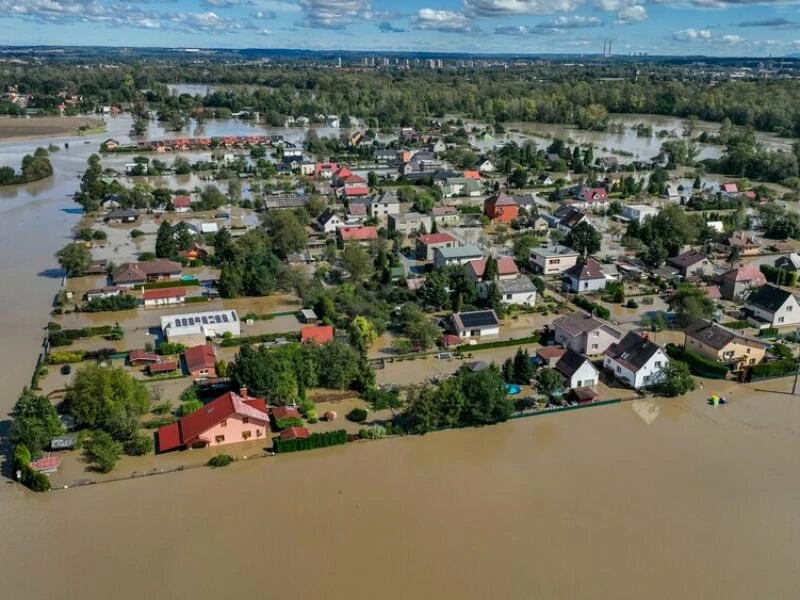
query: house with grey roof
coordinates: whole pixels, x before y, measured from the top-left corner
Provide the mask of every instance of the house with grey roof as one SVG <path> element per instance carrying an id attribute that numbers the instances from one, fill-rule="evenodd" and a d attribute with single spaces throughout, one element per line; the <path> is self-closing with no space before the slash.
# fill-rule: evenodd
<path id="1" fill-rule="evenodd" d="M 567 380 L 567 384 L 570 389 L 580 387 L 593 387 L 599 382 L 599 372 L 589 358 L 568 348 L 557 361 L 555 367 Z"/>
<path id="2" fill-rule="evenodd" d="M 617 343 L 611 345 L 604 353 L 604 369 L 615 376 L 619 380 L 636 389 L 650 387 L 660 383 L 663 378 L 663 372 L 669 361 L 667 356 L 661 347 L 649 339 L 647 335 L 636 332 L 630 332 Z"/>
<path id="3" fill-rule="evenodd" d="M 610 346 L 620 340 L 622 333 L 611 325 L 599 319 L 582 312 L 579 312 L 557 318 L 551 325 L 556 342 L 580 354 L 592 355 L 601 354 Z"/>
<path id="4" fill-rule="evenodd" d="M 690 250 L 673 257 L 667 258 L 666 263 L 679 271 L 683 277 L 700 276 L 709 276 L 714 274 L 714 266 L 705 254 L 696 250 Z"/>
<path id="5" fill-rule="evenodd" d="M 537 289 L 528 277 L 523 276 L 511 279 L 500 279 L 496 282 L 500 295 L 501 304 L 512 305 L 534 306 L 537 298 Z"/>
<path id="6" fill-rule="evenodd" d="M 389 215 L 388 226 L 390 232 L 399 232 L 406 236 L 419 232 L 423 227 L 425 232 L 429 232 L 432 227 L 432 220 L 430 215 L 428 215 L 412 211 L 402 214 Z"/>
<path id="7" fill-rule="evenodd" d="M 764 285 L 748 297 L 744 312 L 747 319 L 757 327 L 761 328 L 774 327 L 783 327 L 800 324 L 800 305 L 796 296 L 787 290 L 770 285 Z"/>
<path id="8" fill-rule="evenodd" d="M 590 257 L 579 261 L 576 265 L 564 272 L 564 284 L 565 290 L 575 293 L 589 293 L 602 290 L 606 287 L 607 278 L 599 262 Z"/>
<path id="9" fill-rule="evenodd" d="M 483 253 L 476 245 L 465 245 L 463 246 L 439 247 L 434 248 L 434 265 L 438 268 L 454 265 L 461 266 L 472 260 L 483 259 Z"/>
<path id="10" fill-rule="evenodd" d="M 531 250 L 531 261 L 536 272 L 545 275 L 557 275 L 561 274 L 572 267 L 577 263 L 579 257 L 579 253 L 573 249 L 566 246 L 555 244 L 557 245 L 545 247 L 538 247 Z"/>

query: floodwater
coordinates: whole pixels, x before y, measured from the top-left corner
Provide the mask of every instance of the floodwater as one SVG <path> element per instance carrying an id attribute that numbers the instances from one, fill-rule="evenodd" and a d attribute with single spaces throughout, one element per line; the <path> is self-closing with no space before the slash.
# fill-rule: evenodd
<path id="1" fill-rule="evenodd" d="M 216 471 L 202 469 L 36 495 L 7 480 L 0 481 L 0 555 L 5 575 L 1 598 L 12 600 L 64 597 L 136 599 L 149 596 L 228 598 L 246 595 L 341 598 L 693 598 L 795 598 L 800 537 L 796 459 L 800 450 L 800 406 L 793 396 L 737 387 L 731 405 L 709 408 L 699 393 L 678 400 L 650 400 L 525 419 L 494 427 L 438 433 L 249 461 Z M 51 300 L 60 283 L 51 254 L 66 242 L 70 227 L 78 220 L 71 197 L 88 156 L 106 136 L 126 140 L 129 121 L 118 118 L 101 137 L 53 139 L 72 146 L 53 155 L 57 177 L 35 185 L 0 189 L 0 301 L 3 308 L 4 340 L 0 352 L 4 371 L 0 408 L 6 413 L 30 375 Z M 0 145 L 0 164 L 15 164 L 38 145 L 35 141 Z M 790 382 L 780 380 L 768 388 L 785 392 Z"/>

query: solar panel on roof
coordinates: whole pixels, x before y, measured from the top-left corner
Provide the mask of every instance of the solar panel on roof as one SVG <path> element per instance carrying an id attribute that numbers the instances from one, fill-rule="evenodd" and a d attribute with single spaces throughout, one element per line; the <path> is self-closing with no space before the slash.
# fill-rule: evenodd
<path id="1" fill-rule="evenodd" d="M 463 325 L 468 328 L 498 325 L 497 320 L 493 313 L 489 311 L 481 311 L 483 312 L 467 313 L 463 313 L 460 315 Z"/>
<path id="2" fill-rule="evenodd" d="M 204 324 L 208 324 L 208 318 L 207 316 L 203 316 L 202 319 L 202 323 Z"/>
<path id="3" fill-rule="evenodd" d="M 237 314 L 234 312 L 231 313 L 231 318 L 234 322 L 237 321 Z"/>
<path id="4" fill-rule="evenodd" d="M 185 318 L 181 318 L 181 324 L 184 328 L 185 327 L 188 325 L 187 319 Z"/>
<path id="5" fill-rule="evenodd" d="M 215 322 L 217 323 L 221 323 L 222 321 L 220 315 L 214 315 Z"/>
<path id="6" fill-rule="evenodd" d="M 223 322 L 227 323 L 229 322 L 228 315 L 226 314 L 222 314 L 224 315 L 221 315 Z"/>
<path id="7" fill-rule="evenodd" d="M 188 320 L 190 326 L 194 326 L 195 322 L 194 318 L 193 317 L 189 317 Z"/>

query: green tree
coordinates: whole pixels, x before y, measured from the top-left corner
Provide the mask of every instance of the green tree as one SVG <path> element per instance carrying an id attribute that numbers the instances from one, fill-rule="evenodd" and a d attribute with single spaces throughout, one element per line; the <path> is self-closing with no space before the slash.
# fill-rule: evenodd
<path id="1" fill-rule="evenodd" d="M 681 327 L 685 328 L 698 319 L 703 318 L 711 318 L 716 311 L 716 306 L 713 300 L 708 297 L 703 289 L 698 286 L 690 284 L 679 284 L 677 288 L 670 297 L 669 302 L 670 308 L 676 312 L 676 321 Z"/>
<path id="2" fill-rule="evenodd" d="M 123 339 L 125 335 L 125 331 L 118 321 L 112 326 L 112 327 L 107 339 L 111 341 L 118 341 Z"/>
<path id="3" fill-rule="evenodd" d="M 511 172 L 508 178 L 509 186 L 517 188 L 522 188 L 526 186 L 528 179 L 527 171 L 523 168 L 518 166 Z"/>
<path id="4" fill-rule="evenodd" d="M 107 432 L 100 430 L 92 432 L 92 436 L 86 447 L 86 451 L 87 455 L 98 471 L 102 473 L 107 473 L 112 471 L 119 459 L 122 452 L 122 444 L 116 441 Z"/>
<path id="5" fill-rule="evenodd" d="M 567 237 L 567 244 L 581 254 L 594 254 L 600 250 L 602 242 L 602 236 L 594 227 L 587 222 L 582 222 L 572 227 Z"/>
<path id="6" fill-rule="evenodd" d="M 202 408 L 204 403 L 198 399 L 192 399 L 181 403 L 178 408 L 178 416 L 182 417 L 194 412 Z"/>
<path id="7" fill-rule="evenodd" d="M 522 385 L 529 385 L 534 373 L 534 369 L 528 351 L 519 347 L 513 359 L 513 382 Z"/>
<path id="8" fill-rule="evenodd" d="M 170 259 L 177 256 L 177 248 L 173 228 L 169 221 L 163 220 L 160 225 L 156 236 L 155 253 L 157 258 L 163 258 Z"/>
<path id="9" fill-rule="evenodd" d="M 351 322 L 349 328 L 349 333 L 351 344 L 362 352 L 377 339 L 378 334 L 374 325 L 370 320 L 363 316 L 356 316 Z"/>
<path id="10" fill-rule="evenodd" d="M 308 235 L 304 225 L 292 210 L 274 210 L 266 213 L 264 220 L 265 225 L 268 229 L 273 249 L 283 258 L 290 254 L 304 249 L 308 241 Z"/>
<path id="11" fill-rule="evenodd" d="M 342 264 L 346 272 L 349 273 L 353 281 L 358 282 L 368 279 L 371 275 L 373 270 L 373 262 L 366 249 L 355 243 L 350 243 L 345 246 L 342 255 Z"/>
<path id="12" fill-rule="evenodd" d="M 399 388 L 395 387 L 390 389 L 371 388 L 364 392 L 364 399 L 368 404 L 371 411 L 390 410 L 394 416 L 396 410 L 403 409 L 403 402 L 401 397 Z"/>
<path id="13" fill-rule="evenodd" d="M 565 385 L 565 381 L 562 375 L 554 369 L 550 368 L 541 368 L 536 375 L 536 385 L 539 392 L 549 397 L 551 397 L 564 390 Z"/>
<path id="14" fill-rule="evenodd" d="M 482 277 L 482 281 L 487 282 L 491 282 L 496 280 L 499 274 L 497 261 L 494 257 L 490 255 L 485 260 L 485 264 L 484 271 Z"/>
<path id="15" fill-rule="evenodd" d="M 58 251 L 55 256 L 59 264 L 68 277 L 81 275 L 87 271 L 91 263 L 92 258 L 91 253 L 85 244 L 77 242 L 68 244 Z"/>
<path id="16" fill-rule="evenodd" d="M 56 409 L 46 397 L 25 388 L 15 404 L 10 414 L 12 421 L 10 432 L 10 439 L 14 445 L 23 444 L 34 456 L 38 456 L 49 444 L 51 438 L 62 433 L 63 431 Z"/>
<path id="17" fill-rule="evenodd" d="M 689 367 L 685 362 L 674 360 L 670 360 L 668 364 L 664 369 L 662 373 L 662 378 L 658 386 L 659 391 L 663 396 L 672 397 L 682 395 L 696 388 L 696 383 L 691 375 Z"/>

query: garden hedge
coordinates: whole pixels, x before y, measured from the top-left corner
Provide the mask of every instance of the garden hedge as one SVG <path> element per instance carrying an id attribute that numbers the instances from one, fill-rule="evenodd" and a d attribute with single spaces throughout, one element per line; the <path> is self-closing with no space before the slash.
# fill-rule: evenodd
<path id="1" fill-rule="evenodd" d="M 673 344 L 667 344 L 665 350 L 669 357 L 687 363 L 692 374 L 698 376 L 711 379 L 724 379 L 729 371 L 728 367 L 691 350 L 681 348 Z"/>
<path id="2" fill-rule="evenodd" d="M 345 429 L 312 434 L 307 438 L 301 438 L 289 440 L 283 440 L 279 437 L 273 437 L 273 450 L 277 453 L 284 453 L 307 450 L 345 444 L 348 440 L 348 435 Z"/>

